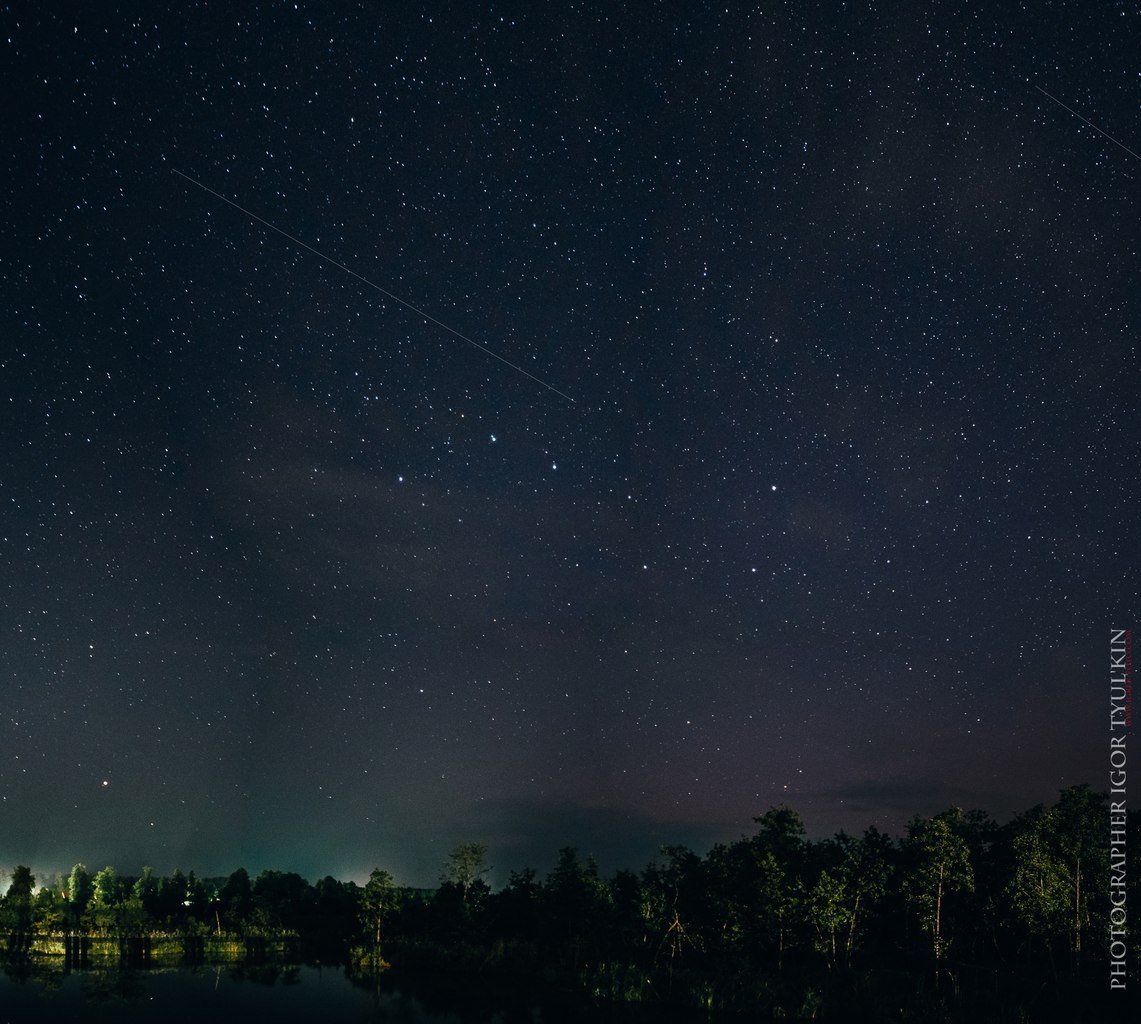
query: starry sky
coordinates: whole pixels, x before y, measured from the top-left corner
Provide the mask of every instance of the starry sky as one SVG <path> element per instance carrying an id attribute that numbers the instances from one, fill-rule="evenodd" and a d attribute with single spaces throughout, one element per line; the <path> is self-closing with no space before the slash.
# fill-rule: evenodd
<path id="1" fill-rule="evenodd" d="M 1079 782 L 1107 785 L 1108 629 L 1136 624 L 1137 475 L 1138 15 L 1133 5 L 551 4 L 191 4 L 4 6 L 0 306 L 0 864 L 226 872 L 239 865 L 360 878 L 379 863 L 405 883 L 431 885 L 455 841 L 486 840 L 497 881 L 524 864 L 546 871 L 564 844 L 595 854 L 604 868 L 644 865 L 660 843 L 732 840 L 773 804 L 792 804 L 816 837 L 873 825 L 898 833 L 914 813 L 982 806 L 1002 820 Z"/>

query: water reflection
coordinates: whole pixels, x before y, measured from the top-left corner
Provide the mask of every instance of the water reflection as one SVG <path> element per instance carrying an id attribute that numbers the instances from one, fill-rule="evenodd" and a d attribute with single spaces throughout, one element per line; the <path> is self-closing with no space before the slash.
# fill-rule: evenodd
<path id="1" fill-rule="evenodd" d="M 591 1005 L 569 992 L 522 992 L 475 989 L 439 976 L 398 977 L 390 972 L 378 977 L 352 977 L 343 967 L 278 964 L 135 968 L 120 967 L 68 968 L 61 959 L 11 961 L 0 964 L 0 1019 L 6 1024 L 64 1020 L 102 1022 L 216 1022 L 220 1024 L 266 1020 L 279 1024 L 306 1021 L 394 1024 L 563 1024 L 586 1020 L 623 1024 L 710 1019 L 696 1014 L 677 1015 L 623 1007 L 605 1008 Z"/>
<path id="2" fill-rule="evenodd" d="M 6 1022 L 55 1021 L 59 1020 L 128 1022 L 160 1020 L 173 1022 L 210 1020 L 216 1022 L 268 1020 L 283 1024 L 295 1021 L 412 1022 L 423 1024 L 462 1021 L 456 1014 L 432 1014 L 414 997 L 397 992 L 381 992 L 351 984 L 341 968 L 282 965 L 136 969 L 120 968 L 66 969 L 62 963 L 42 963 L 24 960 L 5 963 L 0 981 L 0 1017 Z"/>
<path id="3" fill-rule="evenodd" d="M 379 978 L 350 977 L 342 967 L 272 964 L 150 968 L 104 967 L 76 970 L 54 960 L 19 960 L 3 963 L 0 978 L 0 1017 L 5 1023 L 60 1020 L 133 1022 L 157 1020 L 175 1022 L 272 1020 L 277 1024 L 314 1020 L 416 1024 L 551 1024 L 562 1021 L 605 1018 L 606 1014 L 573 1012 L 569 1006 L 543 1007 L 536 998 L 503 993 L 481 992 L 440 984 L 440 979 L 398 980 L 388 974 Z"/>

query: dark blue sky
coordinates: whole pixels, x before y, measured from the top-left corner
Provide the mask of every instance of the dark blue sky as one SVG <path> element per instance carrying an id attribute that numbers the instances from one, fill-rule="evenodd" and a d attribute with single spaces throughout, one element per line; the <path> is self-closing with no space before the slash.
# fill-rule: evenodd
<path id="1" fill-rule="evenodd" d="M 659 844 L 736 837 L 775 802 L 797 807 L 813 834 L 902 824 L 955 803 L 1007 817 L 1078 781 L 1105 785 L 1107 631 L 1137 616 L 1137 159 L 1061 105 L 1138 151 L 1137 12 L 1126 4 L 1063 4 L 1028 13 L 970 4 L 912 7 L 513 5 L 195 4 L 4 9 L 0 394 L 0 861 L 227 872 L 239 864 L 360 877 L 377 863 L 407 882 L 430 884 L 453 841 L 485 839 L 497 869 L 550 866 L 560 845 L 575 844 L 610 867 L 645 863 Z M 518 372 L 187 182 L 193 178 L 532 375 Z"/>

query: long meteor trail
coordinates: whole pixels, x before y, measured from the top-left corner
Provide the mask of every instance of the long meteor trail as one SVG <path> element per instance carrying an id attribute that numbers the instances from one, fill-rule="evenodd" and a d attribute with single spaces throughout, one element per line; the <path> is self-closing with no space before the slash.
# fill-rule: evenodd
<path id="1" fill-rule="evenodd" d="M 414 313 L 532 380 L 548 390 L 573 403 L 574 399 L 517 365 L 444 323 L 423 310 L 335 260 L 209 187 L 173 167 L 174 173 L 241 212 L 247 216 L 343 271 L 372 288 L 387 298 L 400 304 Z"/>
<path id="2" fill-rule="evenodd" d="M 1096 125 L 1058 99 L 1036 85 L 1035 89 L 1064 109 L 1135 158 L 1141 160 L 1141 156 Z"/>

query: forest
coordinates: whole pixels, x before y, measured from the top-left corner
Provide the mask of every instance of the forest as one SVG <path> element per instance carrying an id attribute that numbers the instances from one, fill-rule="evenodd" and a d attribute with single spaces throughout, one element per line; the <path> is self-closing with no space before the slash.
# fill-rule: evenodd
<path id="1" fill-rule="evenodd" d="M 940 1020 L 1109 1020 L 1120 1009 L 1109 986 L 1110 882 L 1107 796 L 1084 785 L 1063 790 L 1053 806 L 1037 806 L 1001 825 L 984 812 L 955 809 L 912 821 L 899 839 L 869 827 L 862 835 L 809 840 L 798 812 L 781 805 L 755 819 L 752 833 L 699 854 L 682 846 L 666 846 L 647 867 L 603 877 L 591 858 L 564 847 L 544 878 L 531 869 L 514 870 L 498 892 L 488 886 L 487 846 L 476 841 L 460 844 L 449 855 L 435 890 L 401 888 L 387 871 L 377 867 L 363 886 L 326 876 L 312 883 L 295 873 L 272 870 L 207 879 L 177 870 L 160 877 L 147 867 L 136 878 L 77 864 L 68 875 L 38 880 L 26 865 L 13 868 L 0 907 L 1 966 L 13 977 L 27 976 L 35 962 L 58 957 L 78 969 L 112 961 L 144 968 L 150 963 L 283 959 L 344 963 L 357 977 L 392 971 L 530 991 L 564 991 L 596 1003 L 676 1006 L 793 1019 Z M 1138 814 L 1128 819 L 1128 842 L 1137 849 Z M 1127 937 L 1131 985 L 1135 983 L 1135 944 Z M 1128 879 L 1127 902 L 1139 906 L 1134 878 Z"/>

